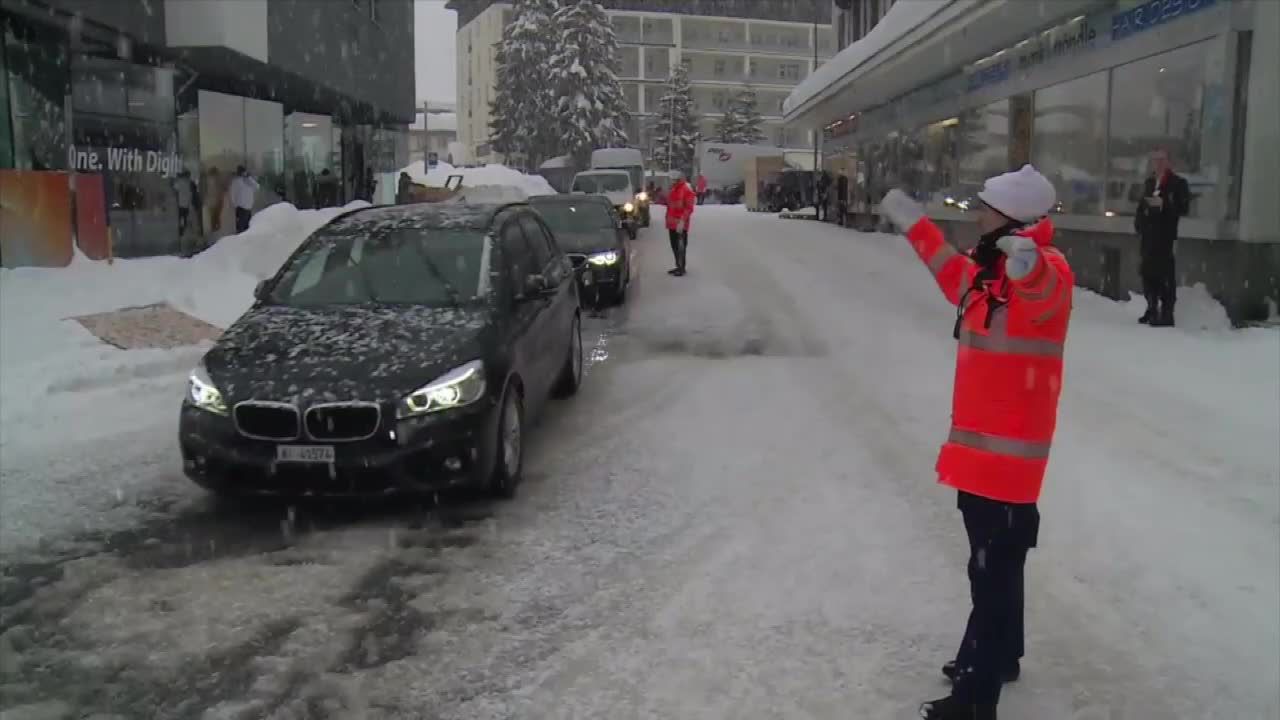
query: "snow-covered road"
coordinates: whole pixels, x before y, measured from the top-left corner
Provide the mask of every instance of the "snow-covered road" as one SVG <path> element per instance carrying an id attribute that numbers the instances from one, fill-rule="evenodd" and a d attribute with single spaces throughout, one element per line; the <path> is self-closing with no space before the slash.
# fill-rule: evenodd
<path id="1" fill-rule="evenodd" d="M 593 363 L 579 397 L 553 406 L 532 439 L 525 487 L 507 504 L 448 498 L 431 507 L 227 506 L 205 501 L 178 476 L 175 452 L 154 430 L 132 430 L 98 470 L 103 487 L 130 486 L 145 502 L 110 529 L 47 549 L 7 552 L 0 621 L 0 709 L 50 713 L 12 717 L 80 717 L 97 711 L 132 718 L 907 718 L 920 701 L 946 693 L 937 668 L 954 652 L 968 607 L 965 541 L 953 493 L 934 483 L 933 459 L 947 428 L 954 350 L 953 313 L 902 239 L 708 205 L 696 211 L 687 277 L 668 277 L 669 255 L 659 221 L 637 242 L 640 278 L 627 305 L 589 323 Z M 1061 423 L 1043 499 L 1040 545 L 1028 562 L 1028 637 L 1023 679 L 1006 690 L 1000 713 L 1009 719 L 1280 718 L 1280 333 L 1139 328 L 1132 308 L 1081 293 L 1069 345 Z M 156 378 L 137 406 L 164 406 L 165 381 Z"/>

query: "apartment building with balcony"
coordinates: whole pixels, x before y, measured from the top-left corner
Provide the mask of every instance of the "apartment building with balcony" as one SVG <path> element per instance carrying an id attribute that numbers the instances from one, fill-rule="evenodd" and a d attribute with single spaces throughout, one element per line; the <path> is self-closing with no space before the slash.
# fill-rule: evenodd
<path id="1" fill-rule="evenodd" d="M 694 103 L 704 136 L 709 138 L 732 97 L 747 84 L 755 86 L 767 142 L 788 149 L 812 148 L 812 132 L 786 128 L 782 122 L 782 103 L 792 89 L 837 51 L 830 0 L 776 0 L 766 3 L 743 3 L 732 0 L 711 0 L 695 4 L 665 0 L 605 0 L 602 4 L 609 15 L 620 45 L 619 76 L 632 116 L 628 133 L 632 145 L 646 150 L 652 142 L 652 130 L 671 68 L 680 61 L 688 65 Z M 458 137 L 471 162 L 498 162 L 488 143 L 489 108 L 496 80 L 495 51 L 511 13 L 510 3 L 483 0 L 451 0 L 446 6 L 458 12 Z"/>

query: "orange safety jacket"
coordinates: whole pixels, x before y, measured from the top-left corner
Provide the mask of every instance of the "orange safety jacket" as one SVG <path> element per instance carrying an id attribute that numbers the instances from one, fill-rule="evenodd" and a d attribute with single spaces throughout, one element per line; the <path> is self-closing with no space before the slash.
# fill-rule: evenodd
<path id="1" fill-rule="evenodd" d="M 1052 246 L 1053 226 L 1047 218 L 1017 233 L 1035 241 L 1039 258 L 1027 276 L 1014 281 L 1005 274 L 1003 256 L 993 279 L 978 281 L 980 266 L 946 242 L 940 228 L 927 218 L 920 219 L 906 234 L 916 252 L 932 272 L 946 298 L 958 308 L 957 336 L 958 342 L 950 436 L 942 448 L 936 465 L 940 483 L 989 499 L 1012 503 L 1035 503 L 1039 498 L 1056 423 L 1058 401 L 1062 385 L 1064 348 L 1072 304 L 1074 276 L 1064 256 Z"/>

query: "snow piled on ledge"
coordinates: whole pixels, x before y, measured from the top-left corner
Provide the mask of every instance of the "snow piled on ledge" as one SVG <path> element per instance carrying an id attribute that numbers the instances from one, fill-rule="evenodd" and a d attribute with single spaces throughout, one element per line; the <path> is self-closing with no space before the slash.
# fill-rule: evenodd
<path id="1" fill-rule="evenodd" d="M 934 15 L 953 0 L 904 0 L 893 5 L 881 21 L 865 36 L 844 49 L 814 72 L 794 89 L 783 103 L 783 114 L 787 115 L 826 89 L 879 52 Z"/>
<path id="2" fill-rule="evenodd" d="M 420 183 L 430 187 L 444 187 L 450 175 L 461 175 L 463 188 L 497 187 L 514 188 L 525 197 L 530 196 L 556 194 L 555 190 L 546 179 L 539 175 L 527 175 L 515 169 L 499 164 L 489 164 L 482 167 L 456 167 L 444 162 L 439 163 L 428 171 L 424 168 L 424 161 L 418 160 L 402 169 L 416 183 Z M 524 199 L 522 197 L 509 197 L 496 198 L 503 201 Z M 502 194 L 495 191 L 495 195 Z"/>

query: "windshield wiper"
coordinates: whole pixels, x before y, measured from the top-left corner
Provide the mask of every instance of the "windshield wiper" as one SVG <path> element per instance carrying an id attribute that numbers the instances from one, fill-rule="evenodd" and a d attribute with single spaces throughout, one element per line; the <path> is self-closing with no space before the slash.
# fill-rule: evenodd
<path id="1" fill-rule="evenodd" d="M 462 299 L 460 294 L 454 286 L 447 280 L 442 272 L 439 268 L 422 250 L 417 244 L 411 242 L 410 245 L 426 266 L 428 270 L 435 279 L 440 282 L 448 294 L 454 308 L 460 308 L 462 305 Z"/>

